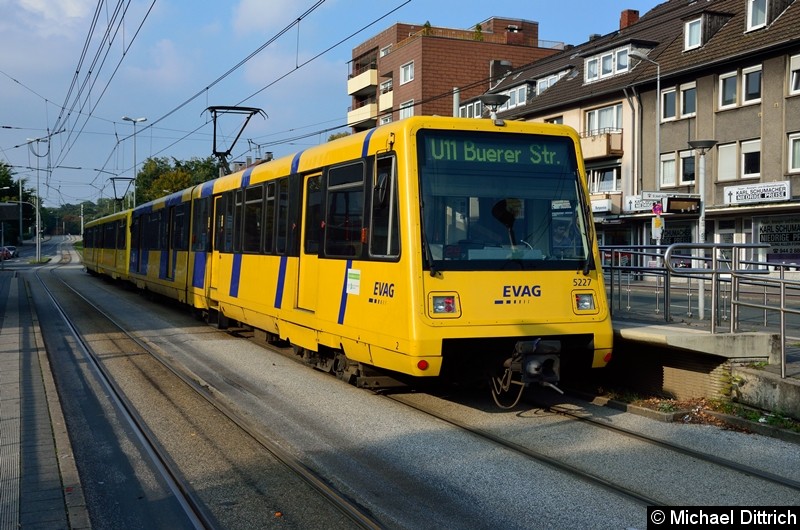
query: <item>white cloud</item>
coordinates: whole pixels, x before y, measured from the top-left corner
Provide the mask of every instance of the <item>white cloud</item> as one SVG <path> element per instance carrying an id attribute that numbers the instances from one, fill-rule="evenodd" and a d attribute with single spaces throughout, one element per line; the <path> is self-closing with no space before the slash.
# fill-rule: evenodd
<path id="1" fill-rule="evenodd" d="M 39 36 L 46 37 L 57 35 L 65 36 L 71 34 L 78 28 L 85 28 L 87 20 L 91 18 L 96 4 L 95 0 L 11 0 L 2 3 L 9 6 L 3 9 L 7 22 L 20 25 L 24 28 L 31 30 Z"/>
<path id="2" fill-rule="evenodd" d="M 267 2 L 260 0 L 242 0 L 234 9 L 232 23 L 235 33 L 255 33 L 272 32 L 277 29 L 281 29 L 293 21 L 307 9 L 299 6 L 297 0 L 271 0 Z"/>
<path id="3" fill-rule="evenodd" d="M 179 87 L 183 87 L 190 74 L 192 61 L 187 57 L 181 55 L 173 42 L 167 39 L 161 39 L 151 46 L 148 52 L 150 56 L 149 67 L 133 67 L 129 69 L 129 74 L 132 80 L 135 80 L 134 85 L 148 86 L 154 92 L 158 92 L 161 88 L 172 89 Z"/>

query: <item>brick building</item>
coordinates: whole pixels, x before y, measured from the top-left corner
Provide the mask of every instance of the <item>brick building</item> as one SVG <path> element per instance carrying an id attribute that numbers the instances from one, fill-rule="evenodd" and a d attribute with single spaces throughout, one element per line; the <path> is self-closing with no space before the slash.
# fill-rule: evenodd
<path id="1" fill-rule="evenodd" d="M 454 87 L 458 89 L 457 99 L 472 98 L 491 89 L 490 80 L 500 78 L 511 69 L 551 55 L 564 48 L 562 43 L 539 41 L 538 36 L 538 23 L 526 20 L 493 17 L 469 29 L 464 30 L 399 23 L 392 26 L 353 49 L 347 89 L 353 103 L 348 114 L 348 124 L 355 130 L 365 130 L 379 124 L 413 115 L 452 115 L 454 106 Z"/>

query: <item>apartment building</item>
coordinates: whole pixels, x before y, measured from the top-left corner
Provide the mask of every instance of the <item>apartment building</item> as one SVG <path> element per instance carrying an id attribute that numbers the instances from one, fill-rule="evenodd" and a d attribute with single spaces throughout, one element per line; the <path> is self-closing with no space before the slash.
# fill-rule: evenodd
<path id="1" fill-rule="evenodd" d="M 695 242 L 704 237 L 705 242 L 753 242 L 767 245 L 757 253 L 761 259 L 800 264 L 800 26 L 800 0 L 668 0 L 641 16 L 633 9 L 622 12 L 618 29 L 609 34 L 593 36 L 585 43 L 513 70 L 492 86 L 491 92 L 510 96 L 498 112 L 499 118 L 566 123 L 579 131 L 590 185 L 595 219 L 603 245 Z M 467 117 L 478 101 L 476 97 L 462 102 L 459 112 Z M 656 202 L 665 211 L 654 224 Z M 661 234 L 652 228 L 662 224 Z"/>
<path id="2" fill-rule="evenodd" d="M 490 79 L 496 80 L 511 69 L 551 55 L 563 49 L 563 43 L 539 41 L 538 36 L 538 23 L 527 20 L 493 17 L 469 29 L 462 30 L 431 26 L 427 23 L 420 25 L 398 23 L 352 49 L 347 90 L 353 101 L 347 117 L 349 125 L 356 131 L 368 129 L 380 124 L 414 115 L 453 115 L 453 98 L 470 98 L 486 92 L 491 86 Z"/>

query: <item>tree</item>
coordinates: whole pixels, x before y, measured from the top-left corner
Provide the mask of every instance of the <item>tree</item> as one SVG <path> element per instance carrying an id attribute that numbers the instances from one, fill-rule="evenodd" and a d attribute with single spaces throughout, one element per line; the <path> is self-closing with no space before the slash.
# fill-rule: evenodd
<path id="1" fill-rule="evenodd" d="M 151 186 L 150 195 L 155 195 L 162 196 L 191 187 L 192 185 L 192 174 L 184 168 L 179 168 L 167 172 L 157 177 L 153 182 Z"/>
<path id="2" fill-rule="evenodd" d="M 332 134 L 328 137 L 328 141 L 332 141 L 339 138 L 345 137 L 350 135 L 350 133 L 345 131 L 346 132 L 341 132 Z"/>

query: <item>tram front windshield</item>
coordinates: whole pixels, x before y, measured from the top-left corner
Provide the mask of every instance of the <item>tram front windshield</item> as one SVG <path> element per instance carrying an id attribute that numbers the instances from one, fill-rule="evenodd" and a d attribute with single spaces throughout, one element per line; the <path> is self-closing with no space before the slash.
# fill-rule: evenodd
<path id="1" fill-rule="evenodd" d="M 422 241 L 427 269 L 443 270 L 582 269 L 590 255 L 583 195 L 581 191 L 574 143 L 569 137 L 468 131 L 422 130 L 418 135 L 418 153 L 423 235 Z"/>

